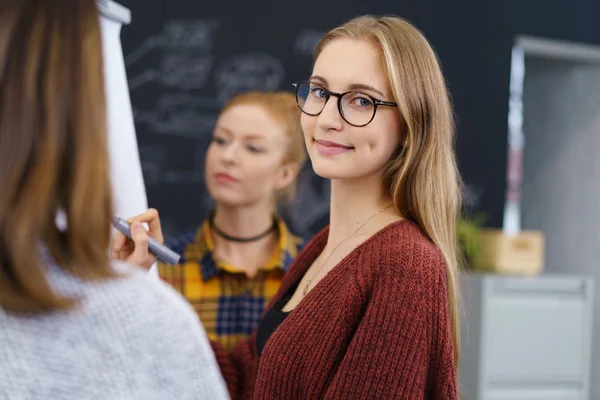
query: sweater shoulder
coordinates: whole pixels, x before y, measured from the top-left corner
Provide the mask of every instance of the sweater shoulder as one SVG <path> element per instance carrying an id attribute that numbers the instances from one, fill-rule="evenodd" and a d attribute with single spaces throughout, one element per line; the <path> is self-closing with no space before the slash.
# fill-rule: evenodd
<path id="1" fill-rule="evenodd" d="M 377 277 L 381 278 L 390 285 L 396 283 L 397 279 L 389 279 L 390 275 L 402 278 L 402 280 L 415 280 L 428 284 L 443 278 L 445 281 L 446 271 L 446 264 L 441 250 L 430 240 L 416 223 L 409 221 L 399 221 L 384 228 L 376 234 L 368 241 L 368 245 L 363 247 L 360 255 L 359 264 L 360 269 L 368 269 Z"/>
<path id="2" fill-rule="evenodd" d="M 160 280 L 153 278 L 145 269 L 119 262 L 112 262 L 116 276 L 102 281 L 84 281 L 56 268 L 51 269 L 49 279 L 55 289 L 63 295 L 79 299 L 78 308 L 81 314 L 65 313 L 62 317 L 72 322 L 79 318 L 82 325 L 89 323 L 98 323 L 104 329 L 114 329 L 111 334 L 135 336 L 140 344 L 150 344 L 155 341 L 179 339 L 184 340 L 197 341 L 198 332 L 202 333 L 201 323 L 189 303 L 171 287 Z"/>

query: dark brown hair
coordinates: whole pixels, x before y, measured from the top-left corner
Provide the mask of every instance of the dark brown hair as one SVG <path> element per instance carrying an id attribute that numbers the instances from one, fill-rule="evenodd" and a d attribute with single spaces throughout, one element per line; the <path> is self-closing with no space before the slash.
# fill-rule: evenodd
<path id="1" fill-rule="evenodd" d="M 62 269 L 79 277 L 93 279 L 113 275 L 109 261 L 110 223 L 112 211 L 107 148 L 104 84 L 99 15 L 94 0 L 64 0 L 58 3 L 45 0 L 16 0 L 2 3 L 0 7 L 0 189 L 0 306 L 8 311 L 30 312 L 68 307 L 75 304 L 74 300 L 61 297 L 49 286 L 40 250 L 46 248 Z M 64 211 L 68 227 L 62 233 L 55 224 L 58 210 Z"/>

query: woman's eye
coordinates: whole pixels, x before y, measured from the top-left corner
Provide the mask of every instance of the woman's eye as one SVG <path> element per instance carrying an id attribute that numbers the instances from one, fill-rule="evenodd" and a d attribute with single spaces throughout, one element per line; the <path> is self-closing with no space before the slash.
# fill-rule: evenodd
<path id="1" fill-rule="evenodd" d="M 373 105 L 373 103 L 371 99 L 367 97 L 358 96 L 353 100 L 353 104 L 360 107 L 372 107 Z"/>
<path id="2" fill-rule="evenodd" d="M 318 86 L 316 86 L 311 88 L 311 94 L 319 98 L 326 98 L 328 94 L 326 90 Z"/>
<path id="3" fill-rule="evenodd" d="M 247 145 L 248 150 L 249 150 L 254 153 L 261 153 L 265 151 L 261 148 L 256 146 L 249 145 L 248 147 Z"/>
<path id="4" fill-rule="evenodd" d="M 224 145 L 226 142 L 226 140 L 220 137 L 213 137 L 213 142 L 219 145 Z"/>

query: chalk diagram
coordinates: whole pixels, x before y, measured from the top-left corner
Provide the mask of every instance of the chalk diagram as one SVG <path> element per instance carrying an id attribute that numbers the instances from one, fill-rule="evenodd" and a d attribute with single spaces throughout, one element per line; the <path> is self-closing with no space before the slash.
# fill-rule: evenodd
<path id="1" fill-rule="evenodd" d="M 312 57 L 315 49 L 319 41 L 323 35 L 323 32 L 318 31 L 311 29 L 302 29 L 296 37 L 294 48 L 294 53 L 299 55 L 308 56 Z"/>
<path id="2" fill-rule="evenodd" d="M 275 90 L 280 86 L 284 77 L 284 69 L 281 61 L 274 57 L 264 53 L 256 52 L 249 52 L 236 55 L 225 60 L 218 68 L 215 74 L 215 82 L 218 94 L 217 95 L 218 100 L 221 105 L 225 104 L 229 99 L 237 93 L 254 90 Z"/>

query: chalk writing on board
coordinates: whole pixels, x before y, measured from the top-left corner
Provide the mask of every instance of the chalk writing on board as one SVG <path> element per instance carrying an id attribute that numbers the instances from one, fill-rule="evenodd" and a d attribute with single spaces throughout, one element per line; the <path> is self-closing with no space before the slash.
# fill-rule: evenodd
<path id="1" fill-rule="evenodd" d="M 159 64 L 130 77 L 128 81 L 130 91 L 134 91 L 146 84 L 152 82 L 157 82 L 166 87 L 184 89 L 202 89 L 208 81 L 214 62 L 214 57 L 209 53 L 213 49 L 220 23 L 215 20 L 170 20 L 165 23 L 161 32 L 156 36 L 151 37 L 146 40 L 137 48 L 125 57 L 126 66 L 131 67 L 154 49 L 159 49 L 161 57 Z"/>
<path id="2" fill-rule="evenodd" d="M 161 61 L 161 83 L 166 86 L 184 89 L 200 89 L 206 84 L 214 61 L 213 57 L 209 55 L 203 55 L 185 54 L 168 54 L 164 55 Z"/>
<path id="3" fill-rule="evenodd" d="M 127 67 L 131 66 L 141 59 L 152 50 L 156 48 L 160 42 L 160 37 L 150 37 L 145 40 L 140 46 L 127 55 L 126 55 L 124 60 Z"/>
<path id="4" fill-rule="evenodd" d="M 151 37 L 147 39 L 137 48 L 125 57 L 125 63 L 127 67 L 131 66 L 151 51 L 157 47 L 174 50 L 192 50 L 196 53 L 207 53 L 212 50 L 220 24 L 217 20 L 170 20 L 165 23 L 161 32 L 156 36 Z"/>
<path id="5" fill-rule="evenodd" d="M 157 100 L 155 109 L 150 111 L 146 110 L 139 110 L 134 108 L 133 112 L 134 120 L 139 124 L 146 124 L 155 133 L 167 135 L 182 136 L 201 138 L 212 132 L 216 121 L 217 115 L 216 111 L 219 107 L 213 99 L 181 93 L 172 94 L 164 93 Z"/>
<path id="6" fill-rule="evenodd" d="M 217 89 L 217 97 L 220 104 L 224 104 L 232 97 L 238 93 L 253 90 L 274 90 L 279 86 L 284 76 L 284 69 L 280 60 L 266 53 L 254 52 L 249 52 L 236 55 L 225 60 L 217 69 L 215 73 L 215 82 Z"/>
<path id="7" fill-rule="evenodd" d="M 147 83 L 155 81 L 159 82 L 166 87 L 184 89 L 200 89 L 204 87 L 207 82 L 215 59 L 210 55 L 197 55 L 193 53 L 167 53 L 162 56 L 159 69 L 148 69 L 137 75 L 130 78 L 128 82 L 130 91 L 133 91 Z"/>
<path id="8" fill-rule="evenodd" d="M 311 56 L 313 55 L 315 48 L 324 33 L 310 29 L 303 29 L 297 36 L 295 41 L 294 50 L 295 53 L 300 55 Z"/>
<path id="9" fill-rule="evenodd" d="M 160 79 L 160 72 L 156 70 L 147 70 L 142 73 L 133 77 L 128 80 L 128 83 L 130 91 L 133 91 L 138 88 L 149 82 L 156 81 Z"/>
<path id="10" fill-rule="evenodd" d="M 182 48 L 194 48 L 195 51 L 200 50 L 207 52 L 211 51 L 214 45 L 216 34 L 220 25 L 219 21 L 215 20 L 170 20 L 164 25 L 161 37 L 163 41 L 162 45 L 173 48 L 177 47 Z"/>
<path id="11" fill-rule="evenodd" d="M 211 132 L 214 127 L 216 119 L 215 113 L 211 112 L 204 112 L 198 109 L 190 107 L 168 107 L 152 112 L 142 112 L 134 111 L 134 118 L 136 122 L 148 124 L 155 133 L 167 135 L 199 137 L 205 136 Z"/>

